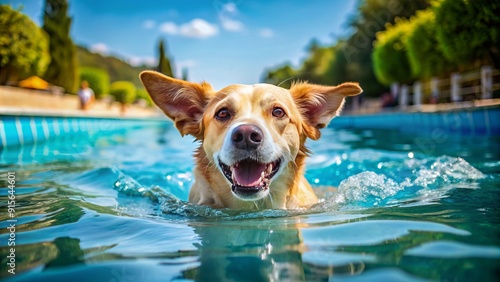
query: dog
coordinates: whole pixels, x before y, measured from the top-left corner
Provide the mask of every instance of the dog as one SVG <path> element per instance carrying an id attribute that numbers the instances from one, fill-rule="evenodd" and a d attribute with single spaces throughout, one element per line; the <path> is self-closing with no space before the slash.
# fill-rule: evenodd
<path id="1" fill-rule="evenodd" d="M 346 96 L 354 96 L 360 94 L 362 90 L 357 83 L 348 82 L 335 86 L 325 86 L 306 83 L 295 83 L 289 90 L 269 84 L 261 84 L 247 85 L 235 84 L 216 91 L 206 82 L 194 83 L 169 77 L 155 71 L 145 71 L 140 74 L 141 80 L 155 104 L 172 120 L 182 136 L 191 135 L 201 143 L 195 153 L 194 183 L 189 194 L 189 202 L 214 208 L 225 208 L 245 210 L 280 209 L 300 209 L 307 208 L 318 202 L 317 196 L 304 176 L 305 162 L 309 152 L 305 145 L 306 138 L 317 140 L 320 136 L 320 129 L 328 125 L 331 119 L 340 113 Z"/>

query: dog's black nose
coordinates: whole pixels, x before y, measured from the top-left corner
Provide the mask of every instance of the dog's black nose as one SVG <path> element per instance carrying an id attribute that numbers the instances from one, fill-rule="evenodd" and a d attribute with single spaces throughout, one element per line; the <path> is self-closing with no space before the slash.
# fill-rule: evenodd
<path id="1" fill-rule="evenodd" d="M 255 125 L 245 124 L 246 125 L 241 125 L 235 128 L 232 133 L 231 139 L 235 147 L 239 149 L 249 150 L 253 150 L 257 148 L 262 142 L 263 138 L 263 134 L 261 129 Z"/>

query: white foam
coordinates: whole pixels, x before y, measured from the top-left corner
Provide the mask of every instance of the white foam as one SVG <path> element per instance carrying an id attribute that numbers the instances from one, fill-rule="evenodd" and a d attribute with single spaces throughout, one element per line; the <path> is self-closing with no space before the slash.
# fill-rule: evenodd
<path id="1" fill-rule="evenodd" d="M 442 198 L 444 192 L 451 188 L 460 186 L 454 184 L 476 180 L 484 178 L 485 175 L 461 158 L 455 158 L 447 156 L 440 156 L 442 157 L 431 159 L 412 159 L 406 160 L 398 167 L 391 166 L 394 171 L 390 174 L 397 176 L 398 172 L 401 173 L 411 171 L 411 175 L 403 179 L 399 182 L 381 173 L 377 173 L 370 171 L 362 172 L 348 178 L 341 182 L 338 188 L 338 192 L 330 196 L 324 201 L 323 206 L 328 207 L 351 204 L 360 204 L 364 207 L 369 206 L 392 205 L 401 203 L 409 199 L 417 197 L 426 202 L 433 202 L 428 199 Z M 478 187 L 473 182 L 465 186 L 474 188 Z M 434 191 L 436 189 L 441 191 Z"/>

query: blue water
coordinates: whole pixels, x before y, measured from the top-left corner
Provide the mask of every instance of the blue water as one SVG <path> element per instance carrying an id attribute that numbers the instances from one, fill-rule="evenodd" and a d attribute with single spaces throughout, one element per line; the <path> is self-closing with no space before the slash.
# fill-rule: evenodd
<path id="1" fill-rule="evenodd" d="M 500 216 L 498 207 L 500 179 L 500 139 L 491 137 L 475 138 L 446 135 L 439 137 L 402 134 L 394 131 L 325 129 L 321 140 L 307 143 L 314 153 L 309 160 L 306 176 L 322 199 L 321 203 L 306 211 L 267 210 L 258 212 L 241 212 L 229 210 L 215 210 L 186 203 L 192 179 L 192 152 L 197 146 L 192 139 L 182 138 L 169 123 L 162 127 L 146 127 L 104 136 L 75 136 L 34 145 L 6 148 L 0 151 L 0 187 L 7 187 L 8 173 L 15 172 L 15 257 L 15 274 L 8 273 L 9 235 L 6 209 L 8 189 L 1 188 L 0 205 L 2 211 L 0 220 L 1 278 L 16 281 L 297 281 L 497 281 L 500 269 Z M 332 191 L 328 186 L 338 186 L 338 191 Z"/>

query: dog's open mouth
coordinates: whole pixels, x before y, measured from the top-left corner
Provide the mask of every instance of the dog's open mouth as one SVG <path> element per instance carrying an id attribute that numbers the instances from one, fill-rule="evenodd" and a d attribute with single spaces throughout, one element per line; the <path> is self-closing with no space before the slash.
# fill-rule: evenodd
<path id="1" fill-rule="evenodd" d="M 268 189 L 272 178 L 279 170 L 281 161 L 279 159 L 273 162 L 267 163 L 261 163 L 251 159 L 247 159 L 237 162 L 232 166 L 228 166 L 219 159 L 219 163 L 224 175 L 232 185 L 232 191 L 241 194 L 251 194 Z"/>

